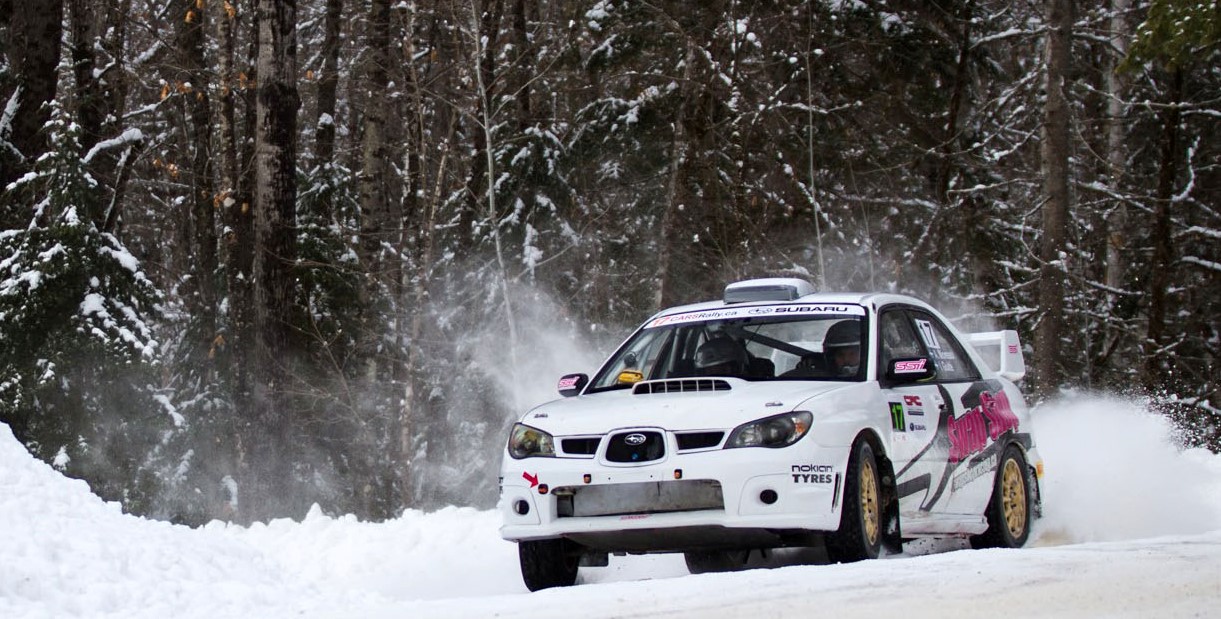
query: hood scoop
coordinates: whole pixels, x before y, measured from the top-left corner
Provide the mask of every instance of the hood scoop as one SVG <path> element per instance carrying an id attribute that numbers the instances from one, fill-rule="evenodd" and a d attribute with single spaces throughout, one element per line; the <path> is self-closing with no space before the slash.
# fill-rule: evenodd
<path id="1" fill-rule="evenodd" d="M 684 378 L 686 379 L 668 379 L 643 382 L 636 384 L 633 390 L 633 395 L 664 393 L 705 392 L 718 391 L 728 391 L 732 389 L 728 381 L 721 379 Z"/>

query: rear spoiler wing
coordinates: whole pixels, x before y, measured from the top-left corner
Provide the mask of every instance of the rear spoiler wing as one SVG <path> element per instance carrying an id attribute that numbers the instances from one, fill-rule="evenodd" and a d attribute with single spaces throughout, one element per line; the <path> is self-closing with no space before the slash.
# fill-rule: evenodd
<path id="1" fill-rule="evenodd" d="M 966 334 L 967 340 L 980 355 L 992 370 L 1002 377 L 1014 382 L 1021 380 L 1025 374 L 1025 364 L 1020 341 L 1017 332 L 1013 330 L 1005 330 L 992 332 L 972 333 Z"/>

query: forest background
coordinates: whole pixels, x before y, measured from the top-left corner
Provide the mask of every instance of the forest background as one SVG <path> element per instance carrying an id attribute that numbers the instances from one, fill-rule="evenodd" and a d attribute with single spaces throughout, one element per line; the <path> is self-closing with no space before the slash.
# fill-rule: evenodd
<path id="1" fill-rule="evenodd" d="M 928 299 L 964 329 L 1017 328 L 1032 369 L 1024 387 L 1034 401 L 1070 390 L 1130 393 L 1176 420 L 1183 444 L 1221 449 L 1218 354 L 1221 349 L 1221 8 L 1212 0 L 706 0 L 0 0 L 0 418 L 33 453 L 134 513 L 186 523 L 302 516 L 310 505 L 375 520 L 447 504 L 491 506 L 506 427 L 534 395 L 522 388 L 591 367 L 641 320 L 661 307 L 718 297 L 725 282 L 760 276 L 803 276 L 825 290 L 900 291 Z"/>

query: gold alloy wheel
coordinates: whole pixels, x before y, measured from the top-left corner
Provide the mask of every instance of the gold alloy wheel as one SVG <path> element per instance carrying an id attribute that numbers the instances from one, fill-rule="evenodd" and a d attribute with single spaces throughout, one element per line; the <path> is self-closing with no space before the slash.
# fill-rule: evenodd
<path id="1" fill-rule="evenodd" d="M 1018 463 L 1015 459 L 1011 458 L 1005 461 L 1001 487 L 1002 511 L 1010 536 L 1015 539 L 1020 538 L 1025 531 L 1027 518 L 1027 505 L 1025 483 Z"/>
<path id="2" fill-rule="evenodd" d="M 862 464 L 860 474 L 860 504 L 864 530 L 868 543 L 872 546 L 878 543 L 880 527 L 878 504 L 878 493 L 876 477 L 873 462 L 866 459 Z"/>

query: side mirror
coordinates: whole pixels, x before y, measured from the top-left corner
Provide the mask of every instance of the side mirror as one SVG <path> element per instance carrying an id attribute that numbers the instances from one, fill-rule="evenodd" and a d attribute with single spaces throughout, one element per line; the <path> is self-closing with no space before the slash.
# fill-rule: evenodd
<path id="1" fill-rule="evenodd" d="M 586 374 L 578 373 L 565 375 L 560 378 L 558 383 L 557 388 L 561 396 L 566 397 L 570 397 L 578 395 L 588 383 L 589 379 Z"/>
<path id="2" fill-rule="evenodd" d="M 892 360 L 886 372 L 886 380 L 892 384 L 905 384 L 933 379 L 936 375 L 936 370 L 931 360 L 923 357 Z"/>

